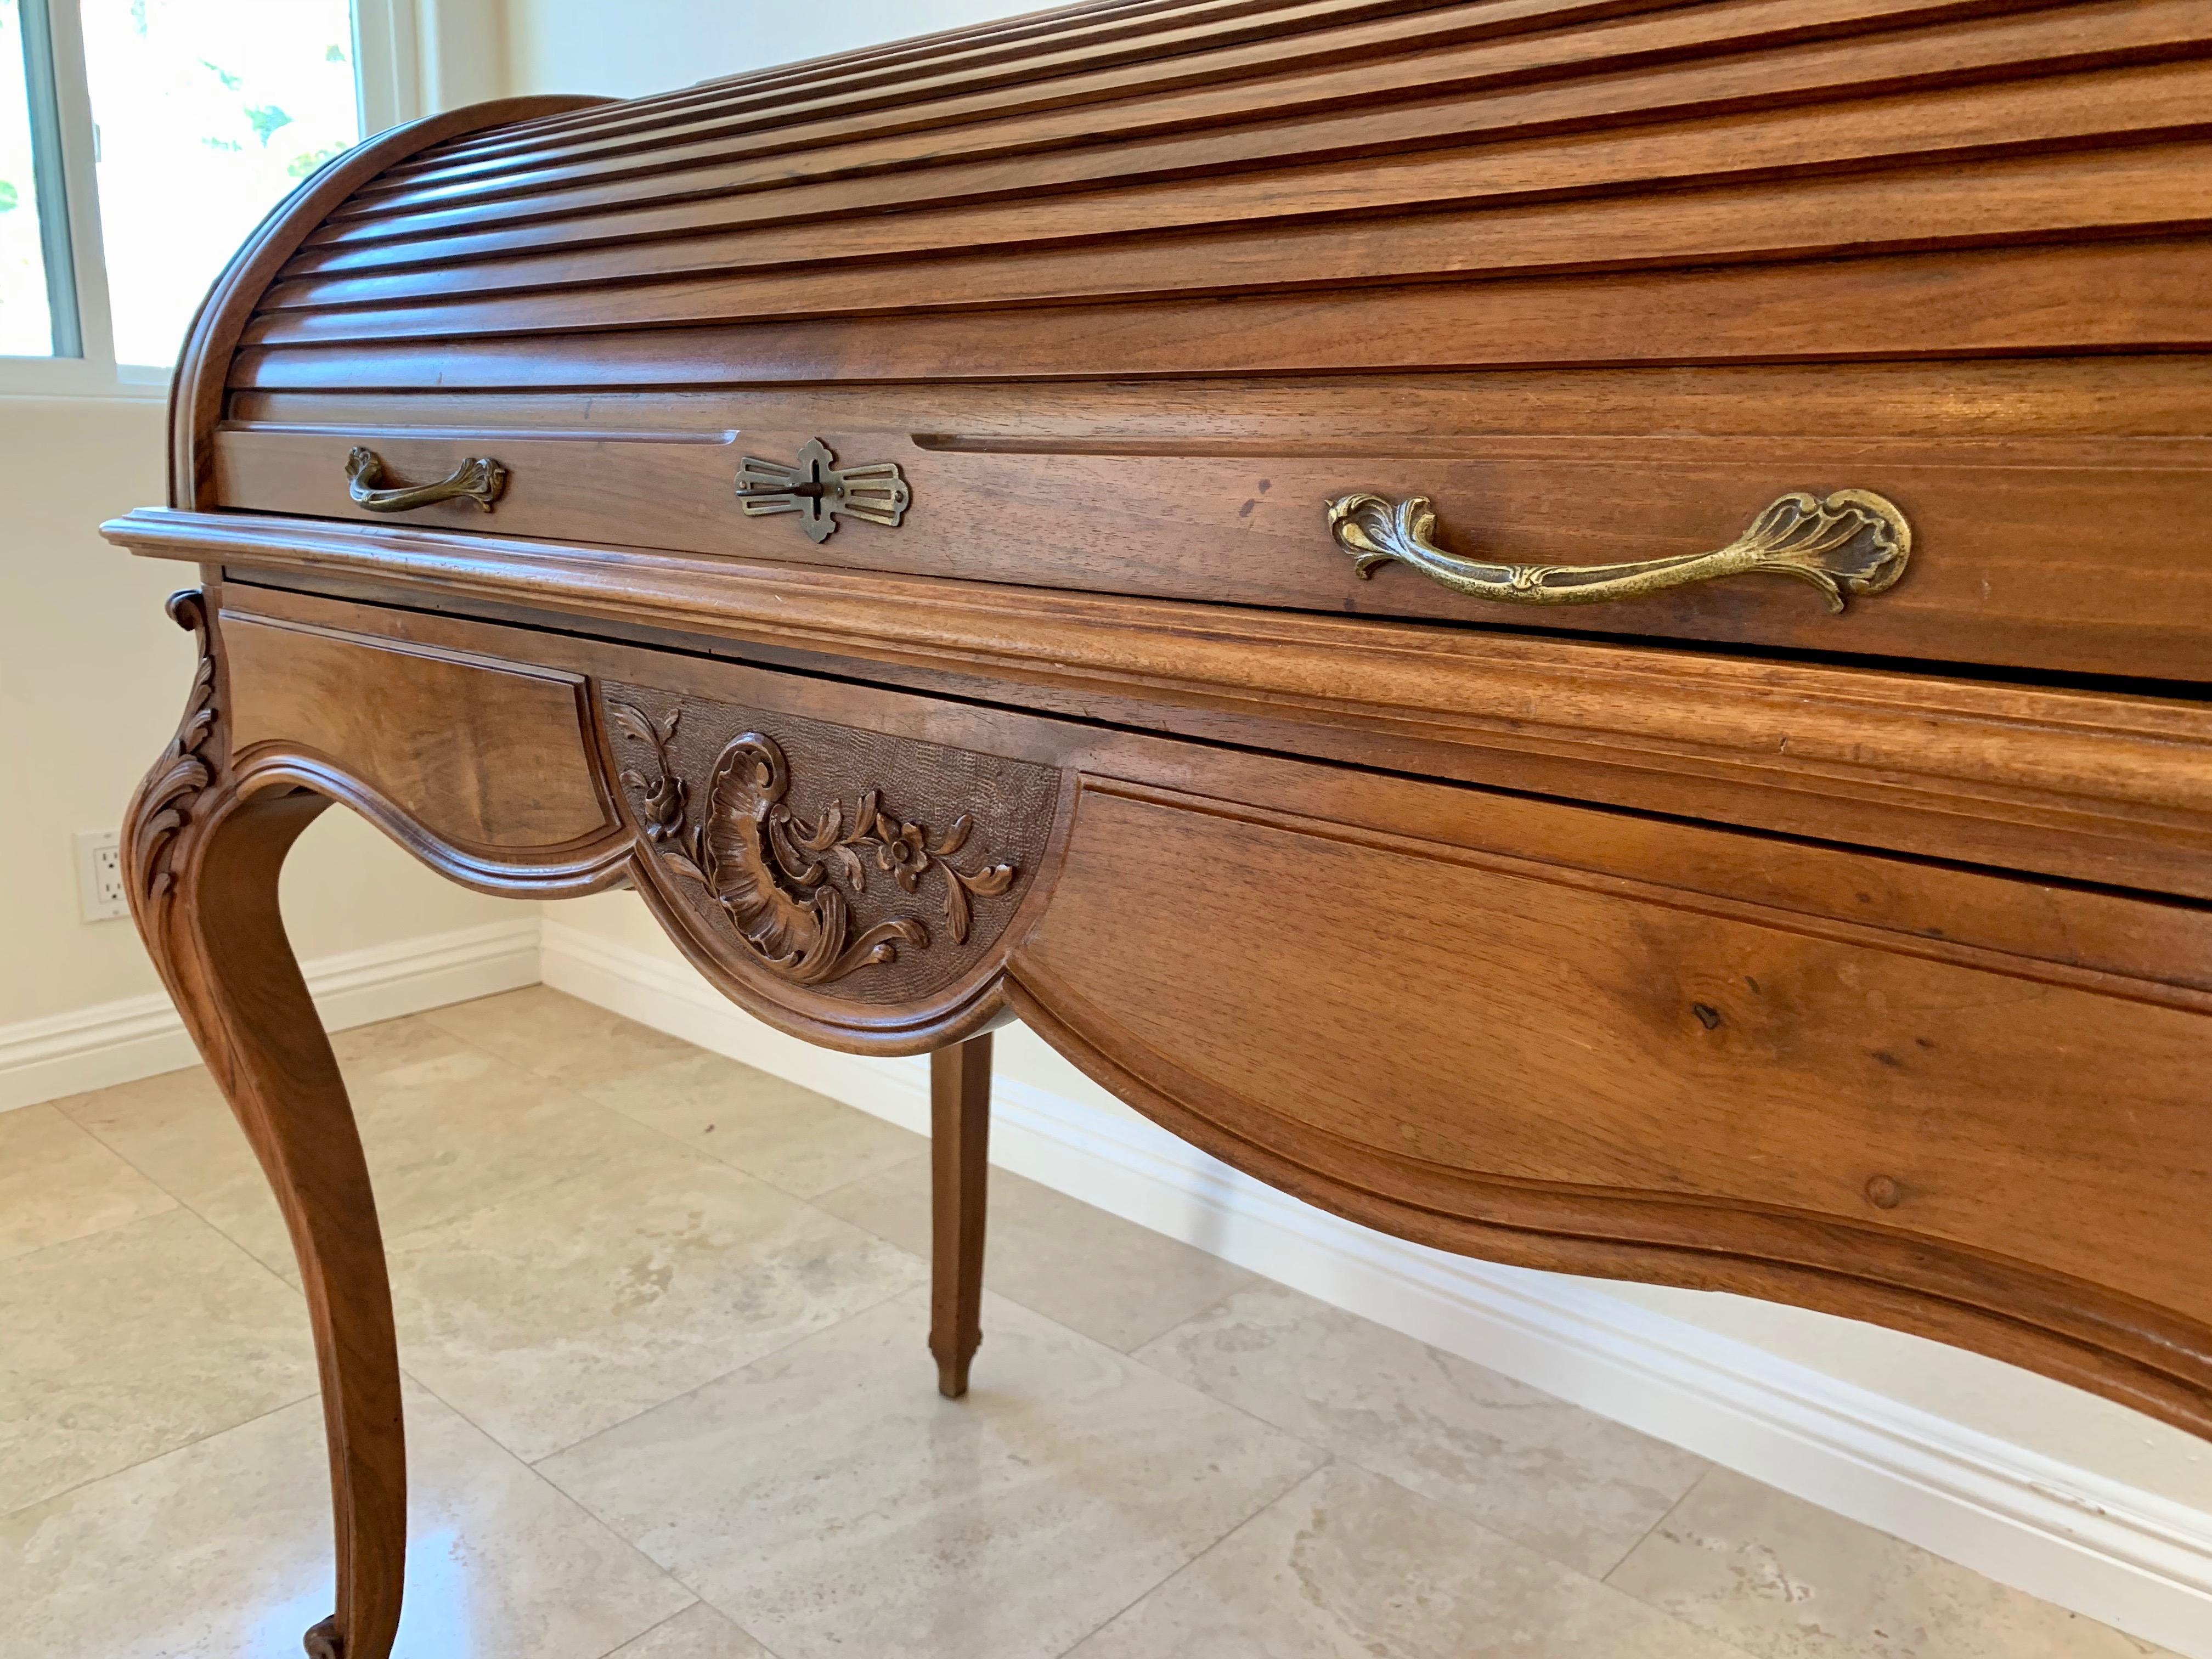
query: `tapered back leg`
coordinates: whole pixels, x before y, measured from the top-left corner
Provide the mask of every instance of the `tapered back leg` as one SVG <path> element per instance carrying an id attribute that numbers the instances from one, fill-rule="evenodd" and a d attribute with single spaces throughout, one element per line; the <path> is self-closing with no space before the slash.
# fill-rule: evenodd
<path id="1" fill-rule="evenodd" d="M 932 1054 L 933 1142 L 933 1290 L 930 1349 L 938 1361 L 940 1393 L 953 1399 L 967 1392 L 969 1365 L 981 1341 L 980 1316 L 986 1224 L 992 1037 L 986 1034 Z"/>

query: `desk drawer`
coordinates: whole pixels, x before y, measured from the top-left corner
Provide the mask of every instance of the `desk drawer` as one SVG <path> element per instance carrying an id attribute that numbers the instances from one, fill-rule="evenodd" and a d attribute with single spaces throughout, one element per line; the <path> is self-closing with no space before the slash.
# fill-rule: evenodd
<path id="1" fill-rule="evenodd" d="M 1050 905 L 1014 966 L 1030 996 L 1022 1011 L 1104 1078 L 1135 1080 L 1176 1126 L 1231 1157 L 1257 1148 L 1269 1178 L 1371 1220 L 1361 1194 L 1390 1194 L 1443 1243 L 1485 1229 L 1535 1230 L 1583 1241 L 1537 1263 L 1603 1272 L 1608 1242 L 1739 1252 L 1796 1267 L 1941 1279 L 1969 1300 L 2002 1280 L 2046 1310 L 2093 1303 L 2092 1284 L 2212 1323 L 2203 1251 L 2212 1243 L 2212 1120 L 2203 1085 L 2212 1034 L 2212 933 L 2206 918 L 1846 856 L 1774 850 L 1765 862 L 1743 839 L 1618 823 L 1568 808 L 1506 812 L 1486 827 L 1421 791 L 1371 790 L 1360 822 L 1104 781 L 1085 787 Z M 1310 805 L 1341 811 L 1357 791 L 1316 781 Z M 1950 1278 L 1966 1259 L 1988 1277 L 1977 1290 Z M 2104 942 L 2045 932 L 2081 923 Z"/>
<path id="2" fill-rule="evenodd" d="M 2191 359 L 2095 362 L 1638 371 L 1128 387 L 897 388 L 483 398 L 240 397 L 216 442 L 216 495 L 223 506 L 1134 595 L 2189 681 L 2212 672 L 2212 378 Z M 1910 530 L 1910 559 L 1891 562 L 1887 591 L 1844 595 L 1839 614 L 1814 586 L 1772 574 L 1742 574 L 1603 603 L 1536 605 L 1466 596 L 1405 562 L 1361 570 L 1331 533 L 1328 503 L 1352 495 L 1434 502 L 1433 544 L 1449 556 L 1540 568 L 1676 560 L 1730 545 L 1784 496 L 1826 499 L 1865 491 L 1891 501 Z M 817 540 L 793 513 L 750 517 L 735 495 L 744 457 L 792 465 L 818 440 L 838 469 L 895 465 L 907 497 L 895 525 L 837 514 Z M 379 514 L 349 495 L 349 456 L 373 450 L 385 485 L 446 480 L 472 456 L 499 461 L 505 478 L 492 510 L 465 496 Z M 1876 550 L 1874 520 L 1858 515 L 1868 533 L 1824 562 L 1838 570 Z"/>

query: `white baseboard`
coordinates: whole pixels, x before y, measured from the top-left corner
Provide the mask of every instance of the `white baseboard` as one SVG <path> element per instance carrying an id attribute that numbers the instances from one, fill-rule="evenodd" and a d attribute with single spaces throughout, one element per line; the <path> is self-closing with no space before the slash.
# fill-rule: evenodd
<path id="1" fill-rule="evenodd" d="M 1897 1401 L 1610 1294 L 1601 1285 L 1470 1261 L 1400 1241 L 1319 1211 L 1240 1174 L 1150 1124 L 1002 1078 L 994 1093 L 994 1163 L 1658 1437 L 2007 1583 L 2194 1659 L 2212 1659 L 2212 1516 Z M 823 1050 L 775 1032 L 738 1012 L 685 967 L 547 918 L 543 970 L 545 983 L 927 1134 L 927 1061 L 869 1060 Z"/>
<path id="2" fill-rule="evenodd" d="M 302 969 L 327 1029 L 340 1030 L 538 982 L 539 970 L 539 921 L 530 914 L 515 920 L 412 939 L 307 961 Z M 118 1084 L 194 1064 L 198 1056 L 167 994 L 158 992 L 0 1028 L 0 1111 Z"/>

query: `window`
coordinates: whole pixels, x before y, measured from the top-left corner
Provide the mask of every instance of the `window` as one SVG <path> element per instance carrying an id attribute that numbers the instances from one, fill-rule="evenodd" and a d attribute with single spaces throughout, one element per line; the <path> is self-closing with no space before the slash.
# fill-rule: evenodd
<path id="1" fill-rule="evenodd" d="M 32 385 L 164 384 L 199 299 L 253 228 L 292 188 L 363 135 L 356 9 L 350 0 L 0 0 L 0 389 Z"/>
<path id="2" fill-rule="evenodd" d="M 26 13 L 34 0 L 0 0 L 0 356 L 74 356 L 78 349 L 73 294 L 68 291 L 67 226 L 57 170 L 51 56 L 42 12 Z"/>

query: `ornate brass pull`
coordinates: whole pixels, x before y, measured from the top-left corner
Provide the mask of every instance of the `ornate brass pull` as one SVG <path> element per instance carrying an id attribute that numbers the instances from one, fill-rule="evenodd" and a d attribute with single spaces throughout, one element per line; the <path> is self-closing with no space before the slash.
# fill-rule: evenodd
<path id="1" fill-rule="evenodd" d="M 488 514 L 503 489 L 508 471 L 495 459 L 468 458 L 447 478 L 414 486 L 389 485 L 385 462 L 371 449 L 357 447 L 350 451 L 345 468 L 351 501 L 371 512 L 398 513 L 448 500 L 466 499 Z"/>
<path id="2" fill-rule="evenodd" d="M 1339 497 L 1328 504 L 1328 520 L 1336 543 L 1352 555 L 1363 579 L 1384 562 L 1406 562 L 1456 592 L 1507 603 L 1549 605 L 1590 604 L 1643 596 L 1684 586 L 1746 574 L 1768 574 L 1792 577 L 1820 589 L 1832 614 L 1844 611 L 1846 594 L 1866 595 L 1884 592 L 1903 575 L 1910 555 L 1911 530 L 1897 506 L 1872 492 L 1845 489 L 1820 500 L 1805 491 L 1784 495 L 1765 507 L 1737 539 L 1716 550 L 1640 562 L 1593 566 L 1553 566 L 1489 562 L 1446 552 L 1429 540 L 1436 520 L 1430 498 L 1417 495 L 1396 502 L 1360 492 Z"/>
<path id="3" fill-rule="evenodd" d="M 896 463 L 877 463 L 836 470 L 834 453 L 817 438 L 808 441 L 790 465 L 750 455 L 743 457 L 733 489 L 747 517 L 797 513 L 804 532 L 817 544 L 835 532 L 841 515 L 889 527 L 899 526 L 912 495 Z"/>

